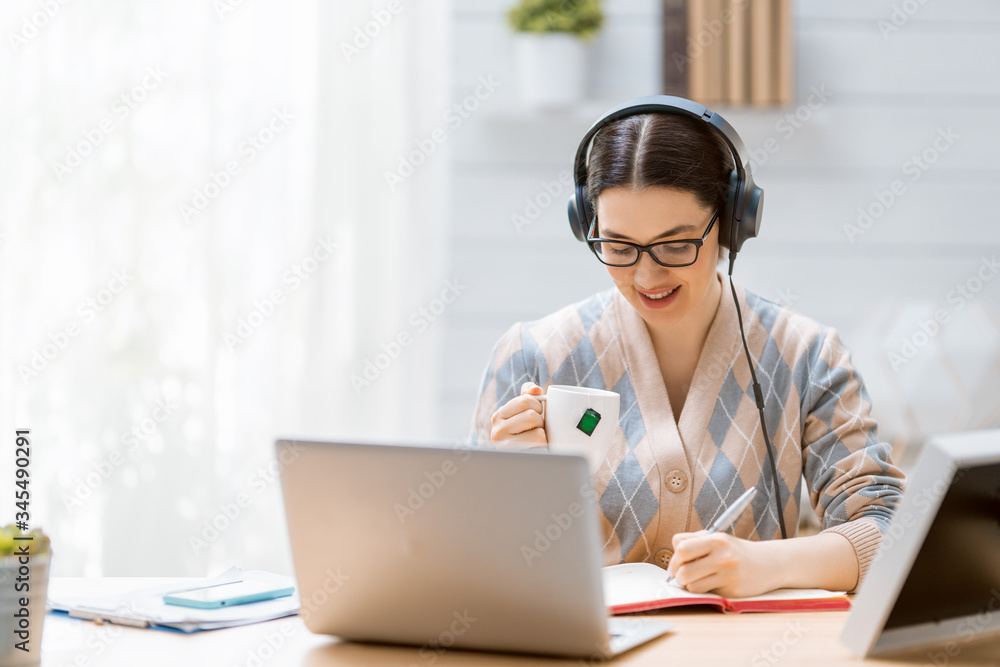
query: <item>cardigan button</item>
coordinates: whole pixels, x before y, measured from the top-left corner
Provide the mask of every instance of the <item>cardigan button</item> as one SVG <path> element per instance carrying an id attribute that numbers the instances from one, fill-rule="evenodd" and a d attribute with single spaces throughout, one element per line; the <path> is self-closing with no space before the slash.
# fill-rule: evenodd
<path id="1" fill-rule="evenodd" d="M 668 490 L 675 493 L 679 493 L 685 490 L 688 484 L 688 476 L 682 470 L 672 470 L 665 475 L 665 484 Z"/>
<path id="2" fill-rule="evenodd" d="M 673 553 L 670 549 L 662 549 L 656 552 L 654 560 L 655 564 L 663 568 L 667 568 Z"/>

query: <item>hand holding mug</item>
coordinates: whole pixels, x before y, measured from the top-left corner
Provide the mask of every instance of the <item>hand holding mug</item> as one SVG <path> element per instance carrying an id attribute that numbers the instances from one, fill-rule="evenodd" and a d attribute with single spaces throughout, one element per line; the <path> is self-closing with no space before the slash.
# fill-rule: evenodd
<path id="1" fill-rule="evenodd" d="M 542 393 L 542 388 L 532 382 L 525 382 L 521 388 L 521 394 L 499 408 L 492 416 L 491 440 L 495 443 L 503 443 L 505 449 L 524 449 L 547 446 L 548 442 L 543 426 L 543 410 L 542 401 L 538 398 Z"/>
<path id="2" fill-rule="evenodd" d="M 522 385 L 522 393 L 497 410 L 493 416 L 492 440 L 498 443 L 503 442 L 513 449 L 523 449 L 547 445 L 550 450 L 584 455 L 588 460 L 592 474 L 599 468 L 611 446 L 617 426 L 621 398 L 617 393 L 600 389 L 562 385 L 550 385 L 545 396 L 538 385 L 529 382 Z"/>

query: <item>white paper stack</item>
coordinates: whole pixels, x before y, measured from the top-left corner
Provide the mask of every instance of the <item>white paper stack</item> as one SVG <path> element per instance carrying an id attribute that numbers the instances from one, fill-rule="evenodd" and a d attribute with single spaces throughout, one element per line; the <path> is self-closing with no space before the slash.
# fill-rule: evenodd
<path id="1" fill-rule="evenodd" d="M 299 613 L 300 603 L 297 589 L 291 596 L 215 609 L 198 609 L 164 604 L 162 595 L 197 588 L 244 581 L 257 581 L 284 587 L 296 585 L 293 578 L 257 570 L 245 571 L 235 566 L 213 578 L 188 580 L 121 594 L 101 597 L 48 597 L 49 608 L 55 611 L 68 612 L 69 616 L 135 626 L 176 630 L 187 632 L 231 627 L 270 620 Z"/>

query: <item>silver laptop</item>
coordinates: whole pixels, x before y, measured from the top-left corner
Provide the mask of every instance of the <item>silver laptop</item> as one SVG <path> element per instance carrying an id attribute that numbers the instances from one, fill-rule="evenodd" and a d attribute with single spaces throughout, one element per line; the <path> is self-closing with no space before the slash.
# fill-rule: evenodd
<path id="1" fill-rule="evenodd" d="M 575 657 L 611 657 L 667 632 L 673 623 L 633 618 L 609 618 L 604 602 L 601 577 L 600 534 L 587 462 L 580 456 L 417 446 L 280 440 L 275 444 L 296 578 L 302 602 L 323 600 L 309 608 L 305 621 L 309 630 L 351 640 L 420 646 L 429 651 L 456 648 Z"/>
<path id="2" fill-rule="evenodd" d="M 1000 610 L 1000 430 L 941 435 L 927 442 L 908 479 L 905 492 L 882 539 L 881 547 L 858 593 L 840 639 L 860 657 L 926 648 L 931 663 L 945 664 L 975 638 L 1000 633 Z"/>

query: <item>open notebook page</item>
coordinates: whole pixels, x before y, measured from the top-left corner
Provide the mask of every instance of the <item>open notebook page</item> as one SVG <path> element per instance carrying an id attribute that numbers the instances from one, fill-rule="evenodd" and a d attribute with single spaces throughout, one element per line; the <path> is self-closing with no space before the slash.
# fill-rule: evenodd
<path id="1" fill-rule="evenodd" d="M 649 563 L 626 563 L 602 568 L 602 575 L 605 598 L 605 605 L 611 607 L 634 604 L 655 600 L 675 599 L 702 600 L 709 604 L 716 601 L 720 607 L 723 603 L 723 597 L 709 593 L 701 594 L 692 593 L 681 587 L 672 583 L 667 583 L 668 575 L 666 570 Z"/>
<path id="2" fill-rule="evenodd" d="M 618 613 L 692 604 L 706 604 L 733 611 L 757 611 L 847 609 L 850 604 L 844 593 L 818 589 L 780 589 L 761 595 L 742 598 L 727 599 L 713 593 L 692 593 L 681 587 L 667 582 L 668 576 L 666 570 L 649 563 L 627 563 L 602 568 L 602 575 L 606 606 Z"/>

